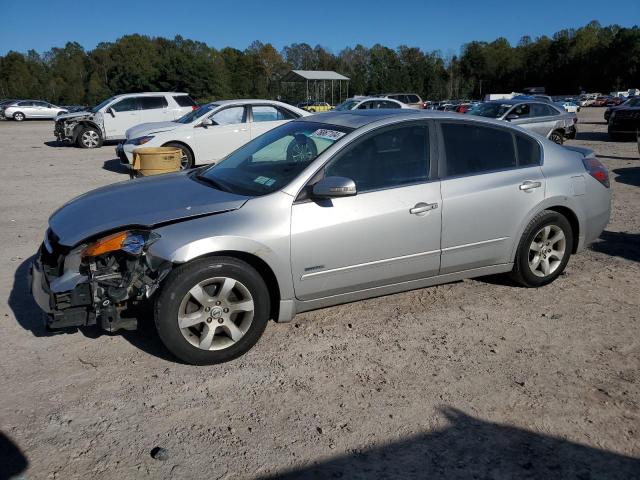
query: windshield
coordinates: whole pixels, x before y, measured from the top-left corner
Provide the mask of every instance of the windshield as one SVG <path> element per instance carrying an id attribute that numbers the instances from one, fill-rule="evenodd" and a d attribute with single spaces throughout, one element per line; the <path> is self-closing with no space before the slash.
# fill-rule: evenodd
<path id="1" fill-rule="evenodd" d="M 623 105 L 626 107 L 635 107 L 640 106 L 640 97 L 636 97 L 638 98 L 632 98 L 626 101 Z"/>
<path id="2" fill-rule="evenodd" d="M 114 97 L 110 97 L 99 104 L 95 106 L 89 110 L 90 112 L 95 114 L 96 113 L 102 108 L 108 104 L 116 98 Z"/>
<path id="3" fill-rule="evenodd" d="M 352 110 L 359 102 L 360 101 L 352 100 L 348 100 L 335 107 L 337 108 L 334 109 L 338 111 L 343 111 Z"/>
<path id="4" fill-rule="evenodd" d="M 483 103 L 473 107 L 474 108 L 469 109 L 468 113 L 474 115 L 492 118 L 500 118 L 510 109 L 512 105 L 496 103 L 488 102 L 490 103 Z"/>
<path id="5" fill-rule="evenodd" d="M 344 127 L 313 122 L 301 121 L 293 121 L 269 131 L 238 149 L 221 162 L 209 167 L 198 174 L 197 178 L 212 184 L 215 188 L 241 195 L 256 196 L 268 194 L 284 187 L 309 165 L 320 154 L 352 130 Z"/>
<path id="6" fill-rule="evenodd" d="M 176 123 L 187 124 L 192 122 L 206 114 L 219 107 L 219 104 L 209 104 L 200 107 L 194 110 L 175 120 Z"/>

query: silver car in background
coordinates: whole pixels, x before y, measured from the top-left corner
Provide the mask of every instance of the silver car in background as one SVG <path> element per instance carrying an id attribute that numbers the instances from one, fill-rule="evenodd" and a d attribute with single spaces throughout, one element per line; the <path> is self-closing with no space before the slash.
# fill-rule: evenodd
<path id="1" fill-rule="evenodd" d="M 562 108 L 546 102 L 539 101 L 514 99 L 512 100 L 499 100 L 480 103 L 469 110 L 467 114 L 507 121 L 548 138 L 558 144 L 563 144 L 565 138 L 575 138 L 577 118 L 576 113 L 568 113 Z"/>
<path id="2" fill-rule="evenodd" d="M 74 327 L 99 324 L 103 329 L 135 328 L 136 307 L 152 304 L 159 336 L 170 351 L 184 362 L 203 365 L 228 361 L 246 352 L 258 341 L 269 319 L 287 323 L 298 313 L 347 302 L 474 277 L 505 273 L 526 287 L 540 287 L 554 281 L 564 270 L 570 257 L 598 237 L 609 220 L 611 196 L 608 173 L 591 150 L 558 146 L 541 136 L 508 123 L 477 117 L 427 111 L 382 109 L 324 113 L 298 119 L 271 130 L 243 146 L 216 165 L 107 186 L 74 199 L 51 215 L 44 242 L 32 266 L 32 289 L 35 300 L 46 313 L 48 328 Z"/>
<path id="3" fill-rule="evenodd" d="M 48 102 L 36 100 L 18 100 L 3 106 L 2 116 L 7 119 L 12 119 L 18 121 L 22 121 L 26 119 L 53 119 L 63 113 L 67 113 L 66 109 L 59 107 Z"/>

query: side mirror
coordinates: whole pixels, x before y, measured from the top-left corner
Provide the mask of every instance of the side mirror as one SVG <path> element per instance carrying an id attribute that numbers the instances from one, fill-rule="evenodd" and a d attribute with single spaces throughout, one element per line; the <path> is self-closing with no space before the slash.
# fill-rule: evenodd
<path id="1" fill-rule="evenodd" d="M 507 114 L 506 120 L 509 121 L 514 120 L 519 118 L 520 117 L 516 114 L 509 114 L 508 116 Z"/>
<path id="2" fill-rule="evenodd" d="M 115 117 L 115 110 L 111 107 L 110 106 L 107 110 L 108 113 L 113 117 Z"/>
<path id="3" fill-rule="evenodd" d="M 209 128 L 207 127 L 211 126 L 215 125 L 215 123 L 212 119 L 208 118 L 206 118 L 202 120 L 197 126 L 204 128 Z"/>
<path id="4" fill-rule="evenodd" d="M 357 191 L 355 183 L 352 179 L 344 177 L 332 176 L 330 177 L 326 177 L 319 181 L 313 185 L 312 194 L 313 198 L 332 198 L 352 196 L 356 195 Z"/>

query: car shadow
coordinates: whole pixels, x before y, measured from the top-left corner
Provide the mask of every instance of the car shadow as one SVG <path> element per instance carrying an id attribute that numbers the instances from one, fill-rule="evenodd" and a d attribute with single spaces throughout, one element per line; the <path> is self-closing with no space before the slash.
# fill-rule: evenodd
<path id="1" fill-rule="evenodd" d="M 571 479 L 582 480 L 600 478 L 628 480 L 637 477 L 640 467 L 640 459 L 607 451 L 510 425 L 490 422 L 475 418 L 457 409 L 447 407 L 440 409 L 450 425 L 433 432 L 416 435 L 406 439 L 362 450 L 356 449 L 348 454 L 331 458 L 309 465 L 258 478 L 283 480 L 340 478 L 349 479 L 496 479 L 500 478 L 517 479 Z"/>
<path id="2" fill-rule="evenodd" d="M 129 175 L 130 171 L 126 166 L 124 166 L 118 158 L 114 159 L 108 160 L 103 163 L 103 169 L 111 172 L 120 173 Z"/>
<path id="3" fill-rule="evenodd" d="M 630 157 L 620 156 L 600 155 L 595 155 L 599 158 L 605 159 L 624 160 L 640 160 L 640 157 Z"/>
<path id="4" fill-rule="evenodd" d="M 640 186 L 640 167 L 631 167 L 627 168 L 614 169 L 613 172 L 617 175 L 614 180 L 617 182 L 629 185 L 636 186 Z"/>
<path id="5" fill-rule="evenodd" d="M 4 433 L 0 430 L 0 478 L 5 479 L 16 479 L 27 470 L 29 463 L 25 455 L 19 447 Z"/>
<path id="6" fill-rule="evenodd" d="M 54 140 L 50 141 L 47 141 L 43 142 L 44 145 L 50 147 L 58 148 L 65 147 L 72 147 L 73 145 L 69 142 Z"/>
<path id="7" fill-rule="evenodd" d="M 594 251 L 612 256 L 623 258 L 635 262 L 640 262 L 640 234 L 621 232 L 615 232 L 604 230 L 600 236 L 598 241 L 594 242 L 590 248 Z"/>
<path id="8" fill-rule="evenodd" d="M 577 131 L 575 140 L 590 141 L 598 141 L 607 142 L 612 141 L 607 132 L 585 132 Z"/>

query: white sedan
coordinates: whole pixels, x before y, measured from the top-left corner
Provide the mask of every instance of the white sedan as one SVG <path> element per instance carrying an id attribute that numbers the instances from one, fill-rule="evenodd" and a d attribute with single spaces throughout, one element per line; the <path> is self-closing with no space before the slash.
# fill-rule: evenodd
<path id="1" fill-rule="evenodd" d="M 555 102 L 558 106 L 562 107 L 566 112 L 571 113 L 577 113 L 580 109 L 580 108 L 576 103 L 569 101 L 565 101 L 563 102 Z"/>
<path id="2" fill-rule="evenodd" d="M 174 121 L 147 123 L 134 126 L 126 131 L 126 141 L 116 146 L 116 152 L 123 164 L 130 166 L 133 160 L 133 151 L 142 146 L 149 147 L 172 146 L 182 150 L 182 168 L 190 168 L 197 164 L 205 164 L 217 162 L 252 139 L 274 128 L 294 119 L 311 114 L 296 107 L 280 102 L 268 100 L 226 100 L 211 103 L 203 106 Z"/>
<path id="3" fill-rule="evenodd" d="M 368 97 L 354 97 L 346 100 L 335 108 L 336 111 L 344 111 L 360 109 L 402 109 L 411 108 L 408 105 L 396 100 L 388 98 Z"/>

